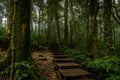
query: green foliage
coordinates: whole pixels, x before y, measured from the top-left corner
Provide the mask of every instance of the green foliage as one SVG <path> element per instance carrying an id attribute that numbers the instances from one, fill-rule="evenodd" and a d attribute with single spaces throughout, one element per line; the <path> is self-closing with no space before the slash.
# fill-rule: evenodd
<path id="1" fill-rule="evenodd" d="M 79 62 L 83 62 L 86 58 L 90 56 L 90 53 L 83 51 L 81 51 L 73 49 L 65 49 L 65 51 L 63 51 L 72 57 L 77 61 Z"/>
<path id="2" fill-rule="evenodd" d="M 104 80 L 119 80 L 120 78 L 119 79 L 120 75 L 120 71 L 119 73 L 120 69 L 120 66 L 119 68 L 120 64 L 120 58 L 116 56 L 104 56 L 106 57 L 99 58 L 95 60 L 94 61 L 89 58 L 87 58 L 83 64 L 87 66 L 87 68 L 89 68 L 96 73 L 98 77 L 103 79 L 104 77 Z"/>
<path id="3" fill-rule="evenodd" d="M 14 80 L 21 80 L 28 77 L 28 73 L 29 75 L 30 73 L 34 68 L 34 65 L 27 61 L 22 61 L 24 62 L 18 62 L 14 63 L 14 70 L 13 77 L 14 75 Z M 8 76 L 10 73 L 11 66 L 10 66 L 3 71 L 3 75 L 4 75 Z"/>
<path id="4" fill-rule="evenodd" d="M 0 48 L 2 48 L 2 50 L 7 48 L 8 47 L 8 43 L 7 38 L 6 31 L 5 27 L 1 27 L 0 25 Z"/>
<path id="5" fill-rule="evenodd" d="M 41 35 L 37 35 L 33 33 L 31 35 L 31 45 L 34 50 L 37 50 L 35 49 L 39 50 L 43 47 L 41 46 L 45 46 L 46 44 L 45 36 Z"/>
<path id="6" fill-rule="evenodd" d="M 102 50 L 106 49 L 105 48 L 104 42 L 102 38 L 98 38 L 99 49 Z"/>
<path id="7" fill-rule="evenodd" d="M 111 74 L 110 77 L 106 78 L 106 80 L 119 80 L 120 78 L 120 74 Z"/>
<path id="8" fill-rule="evenodd" d="M 116 40 L 115 53 L 113 54 L 117 54 L 115 55 L 120 56 L 120 41 L 118 40 L 119 41 Z M 118 37 L 118 39 L 119 39 L 119 38 Z"/>
<path id="9" fill-rule="evenodd" d="M 30 72 L 34 67 L 34 65 L 33 65 L 27 61 L 22 61 L 24 62 L 18 62 L 14 64 L 15 70 L 16 70 L 14 74 L 14 80 L 20 80 L 24 78 L 28 77 L 28 75 Z"/>
<path id="10" fill-rule="evenodd" d="M 3 42 L 6 38 L 6 29 L 5 28 L 0 26 L 0 42 Z"/>
<path id="11" fill-rule="evenodd" d="M 22 61 L 24 62 L 18 62 L 14 63 L 14 73 L 13 74 L 14 80 L 30 80 L 27 78 L 31 75 L 32 71 L 36 70 L 33 64 L 27 61 Z M 9 67 L 5 69 L 2 73 L 3 76 L 6 77 L 4 76 L 9 76 L 10 75 L 10 71 L 11 67 L 10 65 Z M 39 73 L 40 74 L 34 73 L 38 75 L 36 76 L 39 76 L 39 79 L 42 80 L 46 80 L 42 75 L 39 70 L 36 71 L 39 72 Z"/>

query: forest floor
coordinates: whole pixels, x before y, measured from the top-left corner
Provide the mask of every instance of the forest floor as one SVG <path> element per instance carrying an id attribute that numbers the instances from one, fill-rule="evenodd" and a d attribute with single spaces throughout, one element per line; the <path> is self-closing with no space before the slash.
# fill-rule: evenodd
<path id="1" fill-rule="evenodd" d="M 32 55 L 35 62 L 36 67 L 37 67 L 41 70 L 41 74 L 48 80 L 57 80 L 56 75 L 54 71 L 54 67 L 52 63 L 52 59 L 53 60 L 51 56 L 52 54 L 49 52 L 33 52 L 33 55 Z M 2 61 L 6 55 L 6 51 L 1 51 L 0 54 L 0 61 Z M 1 76 L 0 75 L 0 80 L 9 80 L 5 78 L 4 78 Z"/>
<path id="2" fill-rule="evenodd" d="M 34 52 L 33 54 L 33 58 L 37 67 L 40 68 L 42 73 L 45 78 L 47 78 L 47 80 L 58 80 L 56 74 L 54 70 L 54 66 L 52 62 L 53 60 L 52 53 L 50 52 Z M 95 79 L 84 77 L 82 77 L 84 78 L 79 80 L 95 80 Z M 78 79 L 77 78 L 77 80 L 78 80 Z"/>
<path id="3" fill-rule="evenodd" d="M 0 61 L 3 61 L 7 54 L 6 55 L 6 51 L 0 51 Z"/>
<path id="4" fill-rule="evenodd" d="M 53 60 L 52 53 L 48 51 L 42 52 L 36 52 L 38 51 L 32 53 L 34 54 L 32 54 L 35 64 L 35 66 L 41 70 L 41 74 L 48 80 L 58 80 L 56 76 L 56 74 L 54 70 L 54 66 L 52 62 Z M 4 56 L 6 56 L 6 51 L 2 51 L 1 53 L 0 51 L 0 62 L 1 60 L 1 59 L 3 60 L 4 59 Z M 7 80 L 9 79 L 4 79 L 1 75 L 0 77 L 0 80 Z M 84 80 L 95 80 L 93 79 L 88 79 L 84 78 L 86 79 L 81 79 Z M 3 58 L 1 58 L 2 57 L 3 57 Z"/>
<path id="5" fill-rule="evenodd" d="M 53 55 L 49 52 L 34 52 L 33 54 L 33 58 L 35 62 L 35 65 L 39 68 L 40 68 L 42 73 L 45 78 L 47 78 L 47 80 L 57 80 L 57 79 L 54 69 L 54 65 L 52 63 L 53 58 L 51 56 Z"/>

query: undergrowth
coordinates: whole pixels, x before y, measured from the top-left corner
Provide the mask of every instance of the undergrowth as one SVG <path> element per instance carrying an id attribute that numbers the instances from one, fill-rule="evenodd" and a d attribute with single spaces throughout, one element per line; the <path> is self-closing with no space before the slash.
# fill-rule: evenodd
<path id="1" fill-rule="evenodd" d="M 119 73 L 120 70 L 120 66 L 119 68 L 120 64 L 120 58 L 116 56 L 104 56 L 104 57 L 96 59 L 97 60 L 92 60 L 89 58 L 86 59 L 83 63 L 85 66 L 86 64 L 86 67 L 90 69 L 94 74 L 95 72 L 95 76 L 99 76 L 97 78 L 97 80 L 119 80 L 120 78 L 120 71 Z"/>
<path id="2" fill-rule="evenodd" d="M 120 58 L 118 56 L 112 55 L 113 56 L 107 55 L 100 58 L 98 58 L 94 60 L 90 58 L 90 53 L 85 51 L 81 51 L 74 49 L 65 48 L 61 50 L 65 51 L 63 52 L 65 53 L 72 57 L 73 58 L 83 66 L 87 68 L 85 69 L 88 69 L 88 71 L 92 72 L 95 79 L 96 80 L 120 80 Z"/>
<path id="3" fill-rule="evenodd" d="M 31 74 L 32 76 L 32 71 L 36 70 L 36 71 L 35 72 L 37 73 L 34 73 L 38 75 L 37 76 L 39 76 L 39 80 L 46 80 L 42 75 L 40 71 L 38 69 L 37 71 L 36 69 L 34 65 L 31 63 L 27 61 L 22 61 L 24 62 L 18 62 L 14 63 L 14 69 L 13 76 L 14 80 L 31 80 L 30 77 Z M 10 72 L 11 66 L 7 67 L 2 73 L 2 76 L 8 78 L 10 74 Z M 40 74 L 38 74 L 38 73 L 39 73 Z"/>

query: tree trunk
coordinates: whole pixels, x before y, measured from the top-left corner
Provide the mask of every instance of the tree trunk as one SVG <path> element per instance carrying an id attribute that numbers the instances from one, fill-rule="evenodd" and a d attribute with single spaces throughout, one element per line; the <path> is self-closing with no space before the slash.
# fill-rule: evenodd
<path id="1" fill-rule="evenodd" d="M 31 8 L 30 10 L 31 6 L 30 8 L 31 4 L 31 1 L 26 1 L 22 0 L 17 2 L 13 2 L 13 0 L 12 0 L 9 2 L 14 4 L 15 3 L 14 7 L 13 5 L 14 15 L 10 13 L 9 16 L 12 16 L 9 18 L 13 18 L 14 16 L 14 20 L 10 19 L 14 22 L 11 25 L 11 26 L 9 25 L 8 25 L 10 28 L 12 26 L 11 39 L 10 43 L 10 47 L 8 51 L 8 54 L 6 58 L 3 62 L 0 63 L 1 64 L 0 66 L 0 70 L 4 69 L 6 67 L 10 64 L 12 56 L 12 52 L 14 52 L 14 56 L 15 58 L 14 62 L 20 62 L 28 59 L 29 56 L 31 56 L 30 51 L 30 47 L 29 49 L 30 45 L 30 18 Z M 15 6 L 16 5 L 18 6 Z"/>
<path id="2" fill-rule="evenodd" d="M 14 22 L 12 32 L 12 36 L 11 45 L 13 46 L 11 46 L 14 51 L 15 61 L 16 62 L 20 62 L 28 59 L 28 56 L 32 55 L 30 53 L 30 27 L 31 11 L 31 0 L 27 1 L 28 0 L 21 0 L 19 1 L 14 1 L 15 5 L 14 10 Z"/>
<path id="3" fill-rule="evenodd" d="M 34 33 L 33 24 L 32 20 L 31 19 L 30 26 L 30 32 L 33 33 Z"/>
<path id="4" fill-rule="evenodd" d="M 31 62 L 32 60 L 30 48 L 30 27 L 31 11 L 31 0 L 21 0 L 17 1 L 15 0 L 13 1 L 14 7 L 13 6 L 14 14 L 10 14 L 13 16 L 12 31 L 11 36 L 10 46 L 7 57 L 4 61 L 0 63 L 0 70 L 2 70 L 9 66 L 10 65 L 11 65 L 11 69 L 10 78 L 9 80 L 13 80 L 13 75 L 12 75 L 14 71 L 13 67 L 13 63 L 26 61 L 30 61 Z M 36 72 L 32 70 L 29 75 L 31 76 L 28 77 L 33 79 L 31 80 L 39 80 L 35 77 L 37 77 L 35 73 Z M 32 75 L 30 75 L 31 73 Z"/>
<path id="5" fill-rule="evenodd" d="M 112 32 L 111 19 L 111 10 L 112 4 L 112 0 L 107 1 L 109 0 L 104 0 L 104 19 L 103 17 L 104 21 L 104 38 L 105 46 L 105 50 L 106 54 L 111 54 L 111 52 L 113 44 L 113 40 L 112 36 L 113 36 Z"/>
<path id="6" fill-rule="evenodd" d="M 70 29 L 70 47 L 74 47 L 73 44 L 73 38 L 75 25 L 75 18 L 74 20 L 75 16 L 73 9 L 73 2 L 74 1 L 70 0 L 70 10 L 71 16 Z"/>
<path id="7" fill-rule="evenodd" d="M 8 9 L 8 20 L 7 33 L 7 37 L 10 44 L 12 30 L 13 19 L 14 9 L 14 3 L 13 5 L 14 1 L 15 0 L 11 0 L 9 1 L 8 2 L 8 6 L 9 4 Z"/>
<path id="8" fill-rule="evenodd" d="M 57 30 L 57 34 L 58 44 L 60 40 L 60 30 L 59 21 L 58 12 L 56 8 L 55 11 L 55 18 Z"/>
<path id="9" fill-rule="evenodd" d="M 90 41 L 89 43 L 90 35 L 90 27 L 89 26 L 90 22 L 89 24 L 90 20 L 89 22 L 90 18 L 89 20 L 90 16 L 89 13 L 90 15 L 89 6 L 89 0 L 87 0 L 86 3 L 87 6 L 86 9 L 88 12 L 86 16 L 87 17 L 86 20 L 86 48 L 89 53 L 90 49 L 90 43 L 89 45 Z"/>
<path id="10" fill-rule="evenodd" d="M 9 11 L 8 16 L 8 22 L 7 31 L 7 35 L 8 43 L 10 43 L 12 30 L 13 21 L 14 7 L 14 0 L 9 0 L 8 3 L 9 7 L 8 5 L 8 13 Z M 8 51 L 8 55 L 7 56 L 3 62 L 0 62 L 0 71 L 3 70 L 11 64 L 11 56 L 12 58 L 11 53 L 11 48 L 9 47 Z"/>
<path id="11" fill-rule="evenodd" d="M 94 59 L 97 58 L 98 54 L 98 42 L 97 37 L 98 33 L 97 35 L 98 31 L 97 28 L 98 30 L 97 26 L 97 22 L 96 18 L 98 11 L 98 7 L 97 0 L 90 0 L 90 24 L 91 32 L 90 39 L 91 37 L 90 43 L 91 41 L 91 52 L 93 56 Z"/>
<path id="12" fill-rule="evenodd" d="M 64 25 L 65 29 L 64 27 L 64 37 L 65 45 L 69 46 L 68 45 L 68 0 L 65 0 L 64 11 L 64 20 L 65 20 Z"/>
<path id="13" fill-rule="evenodd" d="M 53 5 L 52 7 L 53 2 L 50 2 L 53 0 L 47 0 L 47 8 L 48 6 L 47 11 L 47 30 L 46 37 L 48 45 L 49 46 L 51 40 L 51 36 L 52 34 L 51 35 L 52 32 L 53 20 L 54 17 L 52 13 L 53 11 Z M 52 14 L 52 15 L 51 16 L 51 14 Z"/>
<path id="14" fill-rule="evenodd" d="M 41 22 L 40 18 L 41 14 L 40 15 L 41 12 L 39 8 L 38 12 L 39 12 L 38 24 L 38 37 L 41 33 Z"/>

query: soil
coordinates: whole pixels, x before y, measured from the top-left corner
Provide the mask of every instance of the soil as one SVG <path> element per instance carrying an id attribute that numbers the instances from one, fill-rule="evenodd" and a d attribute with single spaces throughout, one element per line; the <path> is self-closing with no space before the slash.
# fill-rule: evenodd
<path id="1" fill-rule="evenodd" d="M 39 68 L 40 68 L 43 75 L 43 77 L 44 75 L 46 79 L 47 77 L 47 80 L 57 80 L 56 73 L 55 75 L 54 69 L 54 65 L 52 64 L 53 58 L 50 56 L 52 56 L 51 52 L 34 52 L 33 54 L 33 58 L 35 61 L 35 65 Z"/>

